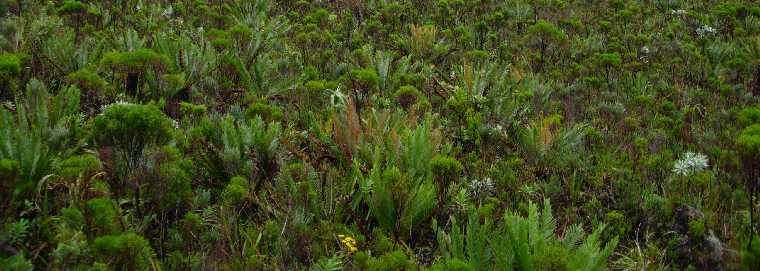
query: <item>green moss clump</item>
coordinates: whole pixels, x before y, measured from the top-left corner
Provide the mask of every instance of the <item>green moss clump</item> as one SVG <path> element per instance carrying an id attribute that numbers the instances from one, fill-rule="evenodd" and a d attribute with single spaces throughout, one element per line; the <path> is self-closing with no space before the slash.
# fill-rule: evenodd
<path id="1" fill-rule="evenodd" d="M 374 238 L 373 248 L 376 253 L 384 253 L 392 251 L 396 244 L 395 244 L 393 240 L 386 235 L 381 228 L 374 228 L 372 232 Z"/>
<path id="2" fill-rule="evenodd" d="M 223 50 L 223 49 L 232 47 L 233 43 L 233 41 L 231 39 L 223 37 L 219 37 L 212 40 L 211 41 L 211 45 L 218 49 L 219 50 Z"/>
<path id="3" fill-rule="evenodd" d="M 612 226 L 612 229 L 616 234 L 621 235 L 625 234 L 630 226 L 627 223 L 625 215 L 622 212 L 615 210 L 606 213 L 606 220 L 608 224 Z"/>

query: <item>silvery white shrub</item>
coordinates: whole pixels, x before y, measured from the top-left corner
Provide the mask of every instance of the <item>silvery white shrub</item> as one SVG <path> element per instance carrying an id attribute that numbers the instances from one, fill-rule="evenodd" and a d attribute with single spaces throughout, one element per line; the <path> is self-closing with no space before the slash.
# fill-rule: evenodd
<path id="1" fill-rule="evenodd" d="M 706 155 L 699 153 L 690 152 L 686 152 L 682 158 L 675 163 L 672 171 L 677 175 L 686 176 L 705 170 L 708 166 L 708 159 Z"/>
<path id="2" fill-rule="evenodd" d="M 487 177 L 481 180 L 473 179 L 470 183 L 468 189 L 470 195 L 474 198 L 478 198 L 484 195 L 493 195 L 495 192 L 495 185 L 491 178 Z"/>
<path id="3" fill-rule="evenodd" d="M 707 36 L 714 35 L 717 33 L 717 30 L 711 26 L 703 25 L 696 30 L 697 34 L 701 37 Z"/>

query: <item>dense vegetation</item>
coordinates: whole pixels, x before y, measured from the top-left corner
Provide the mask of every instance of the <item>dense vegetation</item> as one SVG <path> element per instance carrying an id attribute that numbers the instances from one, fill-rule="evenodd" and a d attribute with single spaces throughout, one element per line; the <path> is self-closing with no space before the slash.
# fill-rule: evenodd
<path id="1" fill-rule="evenodd" d="M 0 270 L 737 270 L 760 270 L 760 242 L 756 212 L 760 187 L 760 6 L 753 0 L 700 1 L 684 0 L 214 0 L 102 0 L 0 0 Z"/>

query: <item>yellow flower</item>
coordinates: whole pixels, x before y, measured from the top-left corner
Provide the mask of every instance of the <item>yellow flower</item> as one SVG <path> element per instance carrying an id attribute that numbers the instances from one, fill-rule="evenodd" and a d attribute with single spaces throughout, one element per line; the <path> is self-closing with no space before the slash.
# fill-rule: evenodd
<path id="1" fill-rule="evenodd" d="M 341 244 L 344 246 L 346 251 L 350 254 L 355 252 L 358 251 L 357 244 L 356 240 L 350 236 L 340 235 L 341 234 L 337 235 L 340 240 Z"/>

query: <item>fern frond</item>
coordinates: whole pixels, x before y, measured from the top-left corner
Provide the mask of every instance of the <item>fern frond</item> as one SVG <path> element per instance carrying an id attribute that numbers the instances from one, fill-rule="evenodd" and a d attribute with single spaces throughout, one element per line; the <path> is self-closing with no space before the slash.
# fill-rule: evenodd
<path id="1" fill-rule="evenodd" d="M 541 214 L 541 229 L 543 241 L 546 242 L 554 241 L 556 238 L 554 233 L 556 229 L 556 221 L 553 216 L 552 211 L 551 204 L 548 199 L 544 199 L 544 208 Z"/>
<path id="2" fill-rule="evenodd" d="M 585 233 L 580 225 L 574 224 L 565 229 L 565 230 L 562 242 L 567 249 L 570 250 L 575 249 L 579 245 L 581 240 L 585 237 Z"/>
<path id="3" fill-rule="evenodd" d="M 490 226 L 488 222 L 482 225 L 481 226 L 479 214 L 475 210 L 471 210 L 469 216 L 469 221 L 466 235 L 467 239 L 466 245 L 467 251 L 467 257 L 472 267 L 476 270 L 492 270 L 492 263 L 491 261 L 493 256 L 488 245 L 488 241 L 491 237 Z"/>
<path id="4" fill-rule="evenodd" d="M 424 219 L 428 218 L 435 206 L 437 198 L 437 190 L 434 184 L 428 180 L 419 184 L 411 197 L 408 198 L 401 213 L 401 229 L 403 233 L 410 234 L 416 225 L 419 225 Z"/>
<path id="5" fill-rule="evenodd" d="M 384 229 L 388 232 L 394 232 L 397 224 L 397 211 L 396 202 L 394 201 L 392 192 L 387 184 L 383 183 L 382 178 L 380 178 L 380 171 L 379 167 L 374 167 L 371 172 L 369 178 L 374 184 L 371 198 L 369 202 L 370 212 L 380 225 Z"/>
<path id="6" fill-rule="evenodd" d="M 606 268 L 607 260 L 617 245 L 617 238 L 615 238 L 606 244 L 602 250 L 599 240 L 601 234 L 606 227 L 605 225 L 601 225 L 594 230 L 573 253 L 573 256 L 568 259 L 570 260 L 567 264 L 569 270 L 603 270 Z"/>

